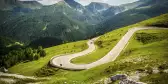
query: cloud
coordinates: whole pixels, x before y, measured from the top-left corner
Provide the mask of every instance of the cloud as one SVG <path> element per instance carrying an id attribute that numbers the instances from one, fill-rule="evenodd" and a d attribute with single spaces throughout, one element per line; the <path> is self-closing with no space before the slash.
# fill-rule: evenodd
<path id="1" fill-rule="evenodd" d="M 87 5 L 92 2 L 100 2 L 104 3 L 108 0 L 74 0 L 82 4 L 83 5 Z"/>
<path id="2" fill-rule="evenodd" d="M 50 5 L 60 2 L 58 1 L 63 1 L 61 0 L 19 0 L 22 1 L 37 1 L 42 4 L 45 5 Z"/>
<path id="3" fill-rule="evenodd" d="M 74 0 L 76 1 L 83 5 L 87 5 L 91 3 L 92 2 L 98 2 L 107 3 L 113 5 L 118 5 L 122 4 L 129 3 L 136 1 L 139 1 L 137 0 Z M 51 5 L 56 3 L 60 1 L 63 1 L 61 0 L 19 0 L 22 1 L 37 1 L 42 4 L 45 5 Z"/>
<path id="4" fill-rule="evenodd" d="M 37 1 L 43 4 L 44 5 L 50 5 L 60 2 L 58 1 L 63 1 L 61 0 L 40 0 L 42 1 Z"/>
<path id="5" fill-rule="evenodd" d="M 134 2 L 139 0 L 106 0 L 106 3 L 108 3 L 112 5 L 119 5 L 129 3 Z"/>
<path id="6" fill-rule="evenodd" d="M 133 2 L 137 1 L 139 0 L 74 0 L 82 4 L 83 5 L 87 5 L 92 2 L 98 2 L 107 3 L 111 5 L 119 5 Z"/>

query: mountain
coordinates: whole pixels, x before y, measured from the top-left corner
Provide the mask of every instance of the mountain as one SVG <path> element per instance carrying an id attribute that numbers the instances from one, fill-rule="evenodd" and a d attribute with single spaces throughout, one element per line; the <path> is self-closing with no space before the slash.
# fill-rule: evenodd
<path id="1" fill-rule="evenodd" d="M 84 9 L 84 7 L 82 5 L 77 2 L 73 0 L 64 0 L 68 5 L 76 9 Z"/>
<path id="2" fill-rule="evenodd" d="M 110 9 L 110 5 L 109 5 L 105 3 L 93 2 L 86 6 L 86 7 L 89 11 L 95 14 L 99 14 L 108 9 L 109 7 Z"/>
<path id="3" fill-rule="evenodd" d="M 103 12 L 102 15 L 103 16 L 107 18 L 109 18 L 123 12 L 137 7 L 147 2 L 147 1 L 140 0 L 132 3 L 123 4 L 118 6 L 112 6 Z"/>
<path id="4" fill-rule="evenodd" d="M 25 8 L 37 9 L 40 9 L 42 6 L 42 4 L 41 4 L 36 1 L 18 1 L 18 4 L 16 4 L 20 7 Z"/>
<path id="5" fill-rule="evenodd" d="M 77 2 L 73 0 L 64 0 L 72 9 L 73 11 L 74 9 L 77 14 L 72 16 L 72 18 L 85 23 L 90 24 L 88 25 L 96 24 L 102 21 L 103 19 L 101 16 L 94 13 L 93 13 L 86 8 L 87 7 L 83 6 Z"/>
<path id="6" fill-rule="evenodd" d="M 131 3 L 124 4 L 120 5 L 120 7 L 124 7 L 126 11 L 127 10 L 132 9 L 144 4 L 145 4 L 149 1 L 147 0 L 141 0 Z"/>
<path id="7" fill-rule="evenodd" d="M 97 31 L 98 32 L 102 34 L 102 33 L 110 31 L 115 29 L 121 27 L 136 23 L 150 18 L 163 14 L 168 12 L 168 2 L 167 0 L 163 0 L 161 3 L 159 0 L 155 0 L 155 4 L 153 1 L 154 0 L 145 0 L 146 1 L 144 2 L 143 2 L 144 0 L 140 0 L 144 4 L 138 4 L 135 8 L 124 11 L 116 15 L 114 15 L 110 17 L 109 18 L 109 19 L 103 22 L 98 25 L 95 26 L 95 27 Z M 140 3 L 139 1 L 138 3 Z"/>
<path id="8" fill-rule="evenodd" d="M 156 0 L 139 0 L 142 2 L 146 2 L 138 7 L 148 6 L 160 4 L 160 5 L 163 4 L 167 3 L 168 1 L 166 0 L 160 0 L 162 1 Z"/>
<path id="9" fill-rule="evenodd" d="M 28 44 L 33 41 L 33 43 L 40 42 L 37 40 L 46 39 L 46 38 L 49 40 L 55 38 L 55 40 L 62 40 L 62 42 L 73 41 L 77 40 L 84 39 L 88 38 L 92 34 L 90 29 L 86 28 L 85 24 L 80 22 L 75 19 L 74 18 L 79 15 L 80 15 L 78 11 L 77 13 L 76 10 L 71 7 L 66 3 L 63 1 L 54 5 L 48 6 L 44 6 L 39 9 L 35 9 L 28 12 L 19 11 L 19 12 L 9 10 L 1 11 L 2 13 L 0 14 L 6 13 L 6 15 L 5 17 L 11 17 L 9 18 L 3 18 L 6 20 L 0 24 L 0 35 L 3 36 L 12 38 L 18 41 L 24 42 L 24 43 Z"/>
<path id="10" fill-rule="evenodd" d="M 116 6 L 112 6 L 106 10 L 102 13 L 102 17 L 103 16 L 107 18 L 111 17 L 120 13 L 126 10 L 125 9 L 124 7 Z"/>
<path id="11" fill-rule="evenodd" d="M 40 42 L 44 42 L 44 40 L 49 40 L 44 43 L 48 43 L 46 42 L 53 40 L 53 42 L 58 41 L 58 44 L 73 41 L 90 38 L 90 37 L 95 36 L 96 33 L 99 34 L 110 31 L 117 28 L 131 24 L 150 18 L 167 12 L 167 5 L 166 0 L 164 4 L 159 4 L 151 2 L 151 0 L 148 0 L 142 3 L 143 0 L 136 2 L 122 5 L 120 6 L 111 6 L 107 4 L 101 3 L 97 3 L 93 2 L 87 6 L 83 6 L 73 0 L 64 0 L 66 1 L 61 1 L 55 4 L 47 6 L 44 6 L 35 1 L 21 2 L 18 1 L 10 3 L 12 7 L 12 9 L 8 10 L 0 10 L 0 34 L 1 36 L 13 38 L 14 40 L 22 42 L 26 44 L 37 45 L 38 43 L 41 44 Z M 130 4 L 133 6 L 128 7 L 126 6 L 130 6 Z M 52 43 L 51 45 L 57 45 Z M 164 10 L 159 10 L 162 9 Z M 49 45 L 44 45 L 47 46 Z"/>
<path id="12" fill-rule="evenodd" d="M 168 55 L 167 51 L 168 47 L 168 31 L 164 30 L 143 30 L 135 33 L 129 41 L 128 45 L 118 58 L 113 62 L 101 65 L 92 69 L 85 70 L 81 71 L 73 71 L 61 70 L 61 74 L 59 69 L 51 67 L 46 65 L 50 60 L 51 57 L 55 55 L 70 53 L 76 53 L 86 49 L 88 47 L 85 45 L 86 41 L 80 41 L 66 44 L 52 47 L 45 49 L 47 53 L 47 56 L 35 61 L 32 61 L 23 63 L 19 63 L 8 70 L 12 73 L 16 73 L 24 75 L 29 75 L 39 77 L 44 77 L 51 78 L 51 80 L 47 80 L 43 83 L 50 84 L 63 84 L 66 80 L 66 84 L 74 84 L 74 80 L 78 84 L 90 84 L 94 83 L 103 84 L 105 83 L 103 82 L 108 80 L 105 80 L 115 76 L 120 73 L 129 75 L 130 79 L 132 77 L 133 81 L 137 71 L 143 76 L 140 76 L 140 80 L 138 80 L 145 83 L 162 84 L 167 84 L 168 81 L 167 78 L 168 75 L 165 70 L 167 70 L 168 66 L 167 67 L 168 63 L 167 57 Z M 92 53 L 91 53 L 87 55 L 76 58 L 74 58 L 80 60 L 77 62 L 83 62 L 79 64 L 90 63 L 101 58 L 112 49 L 129 29 L 140 26 L 146 26 L 146 24 L 157 24 L 155 23 L 165 24 L 165 22 L 168 26 L 168 14 L 166 14 L 161 16 L 133 25 L 128 26 L 130 27 L 120 28 L 114 31 L 112 31 L 101 36 L 100 37 L 95 43 L 96 46 L 97 44 L 97 49 Z M 17 79 L 17 81 L 24 81 L 21 83 L 26 83 L 31 82 L 29 79 L 29 81 L 21 79 Z M 158 73 L 152 72 L 153 68 L 157 68 Z M 147 44 L 142 44 L 143 40 L 147 42 Z M 15 79 L 17 78 L 11 77 L 7 77 L 10 79 Z M 114 83 L 118 84 L 118 80 L 112 83 Z M 60 78 L 57 80 L 55 79 L 56 76 Z M 35 83 L 37 82 L 32 80 L 34 84 Z M 142 40 L 138 39 L 139 36 Z M 67 74 L 63 76 L 62 75 L 62 74 Z M 12 56 L 13 52 L 11 56 L 12 57 L 16 56 Z M 35 66 L 39 66 L 40 67 L 35 67 Z M 105 54 L 101 54 L 101 53 L 105 53 Z M 37 80 L 38 84 L 39 80 Z"/>
<path id="13" fill-rule="evenodd" d="M 18 2 L 15 0 L 0 0 L 0 9 L 9 8 L 10 8 L 16 4 Z"/>
<path id="14" fill-rule="evenodd" d="M 0 3 L 0 9 L 2 9 L 9 10 L 10 8 L 10 10 L 16 7 L 26 8 L 37 9 L 41 8 L 42 6 L 42 4 L 41 4 L 36 1 L 26 1 L 12 0 L 1 0 Z"/>
<path id="15" fill-rule="evenodd" d="M 78 3 L 73 0 L 64 0 L 66 1 L 61 1 L 53 5 L 64 6 L 62 5 L 67 6 L 68 6 L 70 9 L 71 7 L 71 9 L 65 12 L 64 10 L 67 10 L 67 7 L 65 8 L 63 7 L 59 9 L 59 8 L 56 10 L 63 10 L 61 11 L 65 14 L 68 14 L 73 13 L 72 14 L 68 16 L 68 15 L 67 16 L 78 21 L 92 25 L 92 24 L 96 24 L 102 21 L 102 17 L 98 16 L 99 15 L 94 14 L 85 8 L 85 7 Z M 11 2 L 7 2 L 4 0 L 4 1 L 2 0 L 1 3 L 2 1 L 1 6 L 2 6 L 1 9 L 5 9 L 9 10 L 9 9 L 15 12 L 29 12 L 34 9 L 39 9 L 43 7 L 44 6 L 36 1 L 24 1 L 12 0 Z M 61 5 L 59 4 L 62 3 Z"/>

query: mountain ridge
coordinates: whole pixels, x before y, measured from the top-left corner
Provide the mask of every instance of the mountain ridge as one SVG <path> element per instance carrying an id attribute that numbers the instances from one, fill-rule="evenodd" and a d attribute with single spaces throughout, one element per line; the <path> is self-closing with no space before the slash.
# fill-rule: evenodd
<path id="1" fill-rule="evenodd" d="M 42 7 L 42 4 L 41 4 L 36 1 L 26 1 L 12 0 L 1 0 L 0 7 L 0 9 L 11 10 L 15 7 L 29 8 L 34 9 L 38 9 Z"/>
<path id="2" fill-rule="evenodd" d="M 1 20 L 0 21 L 0 30 L 4 31 L 5 32 L 1 32 L 1 35 L 9 37 L 14 37 L 16 40 L 28 43 L 30 43 L 30 41 L 35 41 L 36 39 L 43 38 L 41 39 L 50 37 L 62 40 L 64 42 L 74 41 L 78 40 L 85 39 L 110 31 L 116 28 L 131 24 L 137 22 L 162 14 L 166 12 L 166 7 L 163 7 L 167 4 L 163 4 L 164 6 L 157 5 L 152 7 L 153 8 L 143 9 L 146 7 L 142 5 L 143 0 L 140 0 L 140 1 L 119 6 L 111 6 L 107 4 L 94 2 L 90 4 L 87 6 L 83 6 L 73 0 L 64 0 L 66 1 L 61 1 L 55 4 L 47 6 L 43 6 L 39 8 L 31 9 L 31 5 L 26 6 L 26 5 L 15 7 L 11 10 L 0 10 L 1 15 L 0 16 Z M 159 11 L 158 13 L 153 14 L 148 12 L 147 10 L 151 10 L 153 13 L 155 9 Z M 34 2 L 21 2 L 25 4 L 30 4 L 34 5 Z M 144 2 L 146 3 L 144 4 L 149 4 L 145 2 L 151 1 L 149 0 Z M 164 8 L 163 10 L 159 10 L 159 8 Z M 129 6 L 130 7 L 125 8 L 128 4 Z M 24 29 L 29 31 L 26 31 L 24 34 Z"/>

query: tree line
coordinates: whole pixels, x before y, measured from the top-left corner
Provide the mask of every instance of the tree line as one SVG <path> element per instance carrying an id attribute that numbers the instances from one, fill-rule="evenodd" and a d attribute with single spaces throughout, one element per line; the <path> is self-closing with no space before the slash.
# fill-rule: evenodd
<path id="1" fill-rule="evenodd" d="M 25 48 L 18 48 L 20 49 L 10 51 L 8 54 L 1 56 L 0 57 L 0 66 L 3 67 L 9 68 L 10 67 L 18 63 L 23 62 L 27 62 L 35 60 L 37 60 L 41 57 L 45 57 L 46 55 L 46 51 L 41 47 L 43 46 L 39 46 L 37 49 L 29 48 L 31 47 Z"/>

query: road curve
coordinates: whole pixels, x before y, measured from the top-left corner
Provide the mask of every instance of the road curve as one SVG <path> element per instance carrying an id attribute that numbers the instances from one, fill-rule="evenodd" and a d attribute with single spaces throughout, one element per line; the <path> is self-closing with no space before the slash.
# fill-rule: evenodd
<path id="1" fill-rule="evenodd" d="M 133 35 L 136 31 L 140 30 L 153 29 L 168 29 L 168 28 L 164 28 L 152 27 L 135 27 L 137 28 L 133 28 L 129 30 L 128 31 L 121 39 L 112 50 L 108 53 L 102 58 L 97 61 L 94 62 L 89 64 L 79 64 L 81 65 L 71 63 L 71 59 L 81 56 L 85 55 L 89 53 L 90 53 L 95 50 L 95 49 L 94 41 L 99 38 L 94 38 L 88 41 L 87 43 L 89 47 L 89 48 L 84 51 L 78 53 L 66 55 L 61 56 L 57 56 L 53 57 L 50 61 L 50 64 L 55 67 L 66 69 L 75 70 L 80 70 L 89 69 L 97 66 L 103 64 L 113 61 L 118 57 L 121 52 L 127 44 L 129 40 Z"/>

